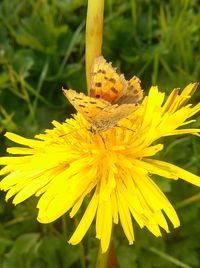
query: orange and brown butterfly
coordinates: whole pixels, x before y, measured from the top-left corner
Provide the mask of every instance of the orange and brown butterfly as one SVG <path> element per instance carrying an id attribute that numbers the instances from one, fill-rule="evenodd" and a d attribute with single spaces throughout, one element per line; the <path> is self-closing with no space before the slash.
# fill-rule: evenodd
<path id="1" fill-rule="evenodd" d="M 76 92 L 76 91 L 69 89 L 70 90 L 62 89 L 65 95 L 69 101 L 75 108 L 78 112 L 82 114 L 84 117 L 91 125 L 90 129 L 93 131 L 103 131 L 113 127 L 121 120 L 125 118 L 136 110 L 139 105 L 138 102 L 142 99 L 143 95 L 143 91 L 140 85 L 140 80 L 135 76 L 128 81 L 125 79 L 123 74 L 119 75 L 110 63 L 106 62 L 102 55 L 101 57 L 96 58 L 93 65 L 91 69 L 90 78 L 90 96 L 86 96 L 85 94 Z"/>

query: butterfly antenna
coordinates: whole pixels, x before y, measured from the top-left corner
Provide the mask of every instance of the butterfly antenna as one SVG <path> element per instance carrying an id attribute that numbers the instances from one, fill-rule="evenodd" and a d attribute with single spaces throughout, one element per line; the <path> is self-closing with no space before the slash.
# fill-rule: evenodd
<path id="1" fill-rule="evenodd" d="M 130 131 L 135 133 L 136 131 L 127 127 L 123 126 L 116 125 L 115 127 L 118 128 L 122 128 Z"/>
<path id="2" fill-rule="evenodd" d="M 68 132 L 69 133 L 62 134 L 58 136 L 58 139 L 64 137 L 64 138 L 67 137 L 72 134 L 82 129 L 87 129 L 87 127 L 82 127 L 78 128 Z M 69 139 L 68 140 L 70 143 Z"/>

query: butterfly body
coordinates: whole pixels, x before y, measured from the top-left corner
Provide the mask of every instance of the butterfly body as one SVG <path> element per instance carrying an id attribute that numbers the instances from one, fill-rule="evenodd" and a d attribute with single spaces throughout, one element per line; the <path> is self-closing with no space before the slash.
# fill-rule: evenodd
<path id="1" fill-rule="evenodd" d="M 64 94 L 77 111 L 80 112 L 91 125 L 91 131 L 104 131 L 113 127 L 121 120 L 126 117 L 130 114 L 134 112 L 138 107 L 138 101 L 143 97 L 143 92 L 140 86 L 140 81 L 135 75 L 130 81 L 126 81 L 123 75 L 118 75 L 115 70 L 109 62 L 108 64 L 102 56 L 96 59 L 92 67 L 91 72 L 90 96 L 86 96 L 85 94 L 76 92 L 76 91 L 70 89 L 68 90 L 63 89 Z"/>

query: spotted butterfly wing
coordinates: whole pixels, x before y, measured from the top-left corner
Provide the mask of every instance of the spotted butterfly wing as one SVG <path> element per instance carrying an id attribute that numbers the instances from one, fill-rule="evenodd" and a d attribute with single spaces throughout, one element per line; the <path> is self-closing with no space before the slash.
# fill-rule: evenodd
<path id="1" fill-rule="evenodd" d="M 126 91 L 123 96 L 120 97 L 117 102 L 118 104 L 131 103 L 138 103 L 143 97 L 143 90 L 141 88 L 141 84 L 140 86 L 141 81 L 140 80 L 137 76 L 133 76 L 128 82 L 127 80 L 127 86 L 128 84 Z"/>
<path id="2" fill-rule="evenodd" d="M 76 110 L 82 114 L 88 122 L 92 123 L 93 122 L 93 118 L 106 107 L 111 106 L 111 104 L 110 103 L 106 101 L 93 98 L 85 95 L 86 94 L 76 92 L 76 91 L 69 89 L 70 90 L 62 89 L 64 94 L 72 105 L 74 106 Z"/>
<path id="3" fill-rule="evenodd" d="M 103 56 L 99 56 L 101 57 L 96 58 L 93 65 L 91 69 L 90 78 L 90 95 L 91 97 L 103 99 L 111 103 L 111 104 L 116 103 L 119 98 L 124 95 L 126 91 L 127 85 L 126 81 L 123 75 L 118 75 L 114 68 L 112 67 L 111 63 L 107 63 Z"/>
<path id="4" fill-rule="evenodd" d="M 119 121 L 125 118 L 136 110 L 139 106 L 138 104 L 124 104 L 120 105 L 117 104 L 109 106 L 106 107 L 93 118 L 92 123 L 94 129 L 98 129 L 99 131 L 103 131 L 110 128 L 114 127 Z"/>
<path id="5" fill-rule="evenodd" d="M 142 99 L 143 95 L 143 91 L 140 85 L 140 81 L 138 77 L 134 76 L 128 81 L 125 80 L 124 75 L 118 75 L 114 68 L 112 67 L 111 63 L 107 63 L 103 56 L 99 56 L 101 57 L 96 58 L 93 65 L 91 69 L 91 74 L 90 80 L 91 78 L 90 89 L 90 96 L 103 99 L 110 102 L 112 104 L 135 103 Z"/>

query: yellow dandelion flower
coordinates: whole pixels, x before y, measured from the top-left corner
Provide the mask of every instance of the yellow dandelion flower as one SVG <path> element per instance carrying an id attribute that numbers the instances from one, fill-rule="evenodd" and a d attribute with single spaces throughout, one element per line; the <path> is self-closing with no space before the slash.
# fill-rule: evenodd
<path id="1" fill-rule="evenodd" d="M 184 128 L 184 126 L 194 120 L 189 119 L 200 110 L 200 103 L 193 107 L 187 103 L 197 87 L 197 83 L 189 84 L 180 94 L 178 89 L 173 90 L 165 103 L 164 100 L 165 94 L 158 91 L 158 87 L 152 87 L 148 95 L 144 99 L 140 107 L 115 127 L 102 132 L 91 133 L 88 129 L 88 124 L 81 114 L 76 114 L 73 119 L 68 119 L 63 124 L 53 121 L 54 128 L 46 131 L 32 139 L 27 139 L 12 133 L 6 133 L 7 138 L 24 146 L 8 148 L 8 153 L 17 156 L 8 156 L 0 158 L 0 164 L 6 166 L 1 169 L 1 175 L 7 175 L 0 183 L 0 188 L 7 192 L 6 199 L 13 197 L 13 203 L 18 204 L 33 195 L 39 196 L 38 209 L 38 220 L 42 223 L 50 223 L 69 211 L 71 218 L 75 215 L 83 204 L 84 199 L 88 198 L 89 202 L 76 230 L 68 242 L 75 245 L 81 241 L 96 216 L 96 237 L 101 240 L 101 246 L 103 253 L 107 250 L 109 245 L 113 223 L 120 223 L 130 244 L 134 243 L 134 232 L 132 222 L 132 217 L 138 223 L 141 228 L 146 227 L 156 236 L 161 236 L 160 227 L 169 233 L 168 225 L 165 216 L 169 218 L 174 227 L 178 227 L 180 223 L 176 212 L 166 197 L 154 182 L 152 173 L 173 180 L 180 178 L 200 187 L 200 177 L 172 164 L 151 157 L 163 149 L 163 144 L 154 144 L 160 137 L 181 134 L 190 134 L 199 135 L 200 129 Z"/>

